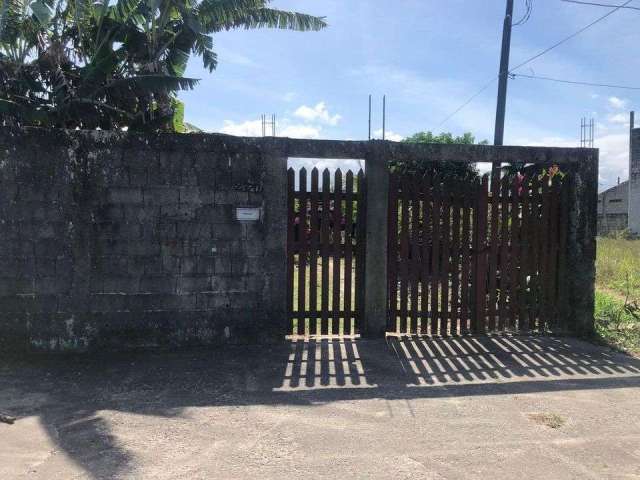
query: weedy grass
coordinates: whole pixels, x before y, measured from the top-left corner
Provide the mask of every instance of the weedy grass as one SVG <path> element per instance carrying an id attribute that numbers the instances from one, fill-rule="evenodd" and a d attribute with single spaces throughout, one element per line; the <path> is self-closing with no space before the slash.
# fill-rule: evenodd
<path id="1" fill-rule="evenodd" d="M 543 425 L 550 428 L 556 429 L 562 427 L 567 421 L 561 416 L 555 413 L 536 412 L 534 413 L 527 413 L 528 418 L 538 424 Z"/>
<path id="2" fill-rule="evenodd" d="M 616 347 L 637 355 L 640 354 L 640 240 L 599 238 L 596 263 L 596 301 L 595 310 L 596 332 L 602 340 Z"/>
<path id="3" fill-rule="evenodd" d="M 596 272 L 596 285 L 598 289 L 609 291 L 627 297 L 632 301 L 640 301 L 640 240 L 633 240 L 598 238 L 597 245 Z"/>

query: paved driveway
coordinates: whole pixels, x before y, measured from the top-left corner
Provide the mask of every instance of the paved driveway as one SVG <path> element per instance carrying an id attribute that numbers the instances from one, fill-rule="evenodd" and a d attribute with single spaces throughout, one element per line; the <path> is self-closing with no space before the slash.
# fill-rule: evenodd
<path id="1" fill-rule="evenodd" d="M 0 479 L 146 478 L 223 479 L 265 478 L 432 479 L 538 478 L 551 479 L 640 479 L 640 361 L 570 338 L 472 337 L 446 340 L 329 341 L 262 347 L 231 347 L 175 353 L 143 353 L 92 357 L 39 357 L 25 361 L 3 361 L 0 371 L 0 409 L 20 417 L 14 425 L 0 424 Z"/>

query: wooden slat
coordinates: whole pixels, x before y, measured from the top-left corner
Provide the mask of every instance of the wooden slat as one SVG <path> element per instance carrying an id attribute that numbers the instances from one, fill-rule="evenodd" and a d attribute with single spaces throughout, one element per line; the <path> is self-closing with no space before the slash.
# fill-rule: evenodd
<path id="1" fill-rule="evenodd" d="M 550 260 L 549 250 L 550 246 L 550 219 L 551 197 L 551 190 L 548 177 L 545 177 L 542 181 L 542 214 L 540 230 L 540 234 L 541 240 L 539 254 L 539 262 L 541 274 L 540 279 L 540 301 L 539 305 L 540 322 L 539 329 L 543 328 L 545 324 L 549 321 L 550 314 L 549 295 L 549 284 L 550 280 L 549 276 Z"/>
<path id="2" fill-rule="evenodd" d="M 298 316 L 302 316 L 311 317 L 317 312 L 313 310 L 304 310 L 301 312 L 296 311 L 291 313 L 290 318 L 298 318 Z M 338 310 L 338 315 L 342 317 L 347 316 L 355 317 L 357 314 L 357 310 L 343 309 Z M 333 311 L 330 312 L 333 314 Z M 347 334 L 349 333 L 344 333 Z"/>
<path id="3" fill-rule="evenodd" d="M 298 253 L 298 312 L 302 312 L 306 311 L 306 273 L 308 246 L 307 237 L 307 214 L 308 204 L 306 200 L 299 203 L 298 220 L 298 236 L 299 240 Z M 299 172 L 299 190 L 306 193 L 307 185 L 307 173 L 305 168 L 301 168 Z M 306 334 L 306 318 L 300 314 L 298 318 L 299 328 L 302 334 Z"/>
<path id="4" fill-rule="evenodd" d="M 363 171 L 359 170 L 356 178 L 357 192 L 357 213 L 356 236 L 356 273 L 354 278 L 355 286 L 355 300 L 357 316 L 355 324 L 357 334 L 360 330 L 360 324 L 359 320 L 363 319 L 364 304 L 363 300 L 364 296 L 364 281 L 363 283 L 364 271 L 365 237 L 366 233 L 366 184 Z"/>
<path id="5" fill-rule="evenodd" d="M 349 170 L 346 174 L 345 214 L 344 249 L 344 269 L 345 273 L 344 284 L 344 310 L 350 311 L 354 310 L 352 300 L 352 269 L 353 265 L 352 258 L 353 238 L 352 234 L 353 226 L 353 185 L 354 181 L 353 172 Z M 344 326 L 345 334 L 353 334 L 352 317 L 351 315 L 344 319 L 345 324 Z"/>
<path id="6" fill-rule="evenodd" d="M 333 335 L 340 335 L 340 299 L 342 290 L 341 279 L 341 256 L 342 234 L 342 174 L 340 169 L 336 169 L 334 177 L 333 214 L 333 230 L 332 234 L 333 252 L 333 266 L 332 275 L 333 279 L 332 283 L 333 287 L 332 294 L 332 324 L 331 331 Z"/>
<path id="7" fill-rule="evenodd" d="M 389 193 L 388 248 L 388 275 L 389 297 L 388 331 L 396 332 L 397 328 L 396 323 L 398 316 L 398 217 L 398 178 L 395 173 L 391 173 L 389 179 Z"/>
<path id="8" fill-rule="evenodd" d="M 409 207 L 410 199 L 410 180 L 406 175 L 402 177 L 401 186 L 401 200 L 400 213 L 401 217 L 400 238 L 400 258 L 399 273 L 400 295 L 400 320 L 399 325 L 400 333 L 406 333 L 407 329 L 408 303 L 408 295 L 409 291 L 408 286 L 409 260 L 409 221 L 410 211 Z"/>
<path id="9" fill-rule="evenodd" d="M 518 315 L 519 317 L 518 304 L 519 291 L 518 282 L 518 277 L 520 262 L 520 203 L 521 198 L 519 194 L 520 185 L 519 182 L 519 174 L 515 174 L 511 181 L 510 223 L 510 227 L 509 266 L 508 316 L 510 327 L 515 330 L 518 330 Z"/>
<path id="10" fill-rule="evenodd" d="M 461 297 L 460 304 L 460 321 L 461 319 L 460 334 L 466 334 L 469 330 L 470 308 L 469 287 L 471 268 L 470 261 L 471 257 L 470 252 L 472 239 L 470 238 L 471 230 L 471 207 L 475 190 L 477 186 L 474 181 L 470 189 L 462 191 L 462 227 L 461 248 L 462 252 L 461 265 L 461 284 L 460 293 Z"/>
<path id="11" fill-rule="evenodd" d="M 532 244 L 530 266 L 530 272 L 531 280 L 530 287 L 529 308 L 531 319 L 530 329 L 535 330 L 539 328 L 539 307 L 541 300 L 539 293 L 540 289 L 541 275 L 540 263 L 542 243 L 541 229 L 542 227 L 541 215 L 542 209 L 542 182 L 536 177 L 533 182 L 531 205 L 531 217 L 530 232 L 532 240 Z"/>
<path id="12" fill-rule="evenodd" d="M 418 176 L 414 176 L 410 184 L 411 207 L 410 226 L 410 252 L 409 275 L 409 286 L 411 306 L 410 313 L 410 318 L 407 331 L 410 333 L 417 333 L 418 312 L 419 298 L 419 287 L 418 282 L 420 267 L 419 237 L 420 209 L 420 180 Z"/>
<path id="13" fill-rule="evenodd" d="M 451 232 L 451 192 L 450 183 L 444 185 L 442 207 L 442 223 L 440 235 L 442 239 L 441 250 L 441 291 L 440 324 L 439 330 L 441 336 L 448 335 L 448 327 L 450 319 L 449 306 L 449 292 L 450 254 Z"/>
<path id="14" fill-rule="evenodd" d="M 429 176 L 422 180 L 423 201 L 422 224 L 422 247 L 421 258 L 422 262 L 421 269 L 421 285 L 422 293 L 420 310 L 421 312 L 421 329 L 420 333 L 425 334 L 434 328 L 430 325 L 429 302 L 429 284 L 432 238 L 432 190 L 431 177 Z"/>
<path id="15" fill-rule="evenodd" d="M 560 179 L 557 175 L 553 177 L 550 192 L 551 199 L 549 219 L 549 232 L 548 269 L 547 273 L 548 279 L 548 287 L 549 317 L 548 321 L 553 328 L 557 327 L 558 320 L 557 283 L 558 259 L 558 246 L 559 240 L 558 236 L 560 216 L 559 202 L 560 200 Z"/>
<path id="16" fill-rule="evenodd" d="M 506 296 L 508 289 L 508 255 L 509 227 L 508 223 L 509 215 L 509 197 L 510 185 L 509 178 L 506 174 L 500 182 L 500 224 L 498 233 L 499 235 L 499 260 L 498 258 L 500 285 L 499 298 L 498 321 L 496 330 L 501 331 L 508 327 L 506 313 Z"/>
<path id="17" fill-rule="evenodd" d="M 530 317 L 527 304 L 528 298 L 528 280 L 531 250 L 530 219 L 531 215 L 530 210 L 531 206 L 530 195 L 530 186 L 531 178 L 529 175 L 525 175 L 522 181 L 521 197 L 522 197 L 520 246 L 519 251 L 520 265 L 518 299 L 519 329 L 523 331 L 530 331 Z"/>
<path id="18" fill-rule="evenodd" d="M 287 244 L 289 247 L 293 244 L 294 238 L 295 201 L 292 195 L 295 189 L 295 171 L 290 167 L 287 172 L 287 181 L 288 201 L 287 210 L 288 214 L 287 221 Z M 294 286 L 294 257 L 292 249 L 288 247 L 287 254 L 287 309 L 290 316 L 293 312 Z M 293 334 L 298 333 L 292 330 L 294 326 L 290 325 L 291 330 L 289 331 Z"/>
<path id="19" fill-rule="evenodd" d="M 322 220 L 321 227 L 321 255 L 322 259 L 321 264 L 321 317 L 322 321 L 321 328 L 321 335 L 325 335 L 329 334 L 329 285 L 330 233 L 330 173 L 328 169 L 325 169 L 322 174 L 322 209 L 321 216 Z"/>
<path id="20" fill-rule="evenodd" d="M 450 319 L 451 327 L 451 335 L 457 335 L 460 331 L 460 315 L 459 311 L 460 297 L 460 282 L 461 242 L 460 228 L 461 212 L 461 194 L 464 195 L 461 191 L 457 181 L 452 190 L 452 239 L 450 251 L 451 259 L 451 303 L 450 301 L 451 309 Z"/>
<path id="21" fill-rule="evenodd" d="M 440 251 L 441 235 L 440 231 L 441 209 L 441 187 L 439 179 L 435 178 L 433 186 L 432 193 L 433 204 L 432 209 L 432 235 L 431 266 L 430 296 L 431 309 L 431 335 L 439 334 L 438 325 L 438 319 L 440 318 L 439 301 L 440 288 L 439 287 L 440 263 Z"/>
<path id="22" fill-rule="evenodd" d="M 488 279 L 489 299 L 488 312 L 489 318 L 488 329 L 495 330 L 497 326 L 497 279 L 499 243 L 498 231 L 499 223 L 499 205 L 500 183 L 499 172 L 492 176 L 491 181 L 491 206 L 490 210 L 491 214 L 490 221 L 489 244 L 489 262 Z"/>
<path id="23" fill-rule="evenodd" d="M 484 333 L 487 329 L 487 267 L 488 263 L 487 244 L 488 181 L 488 175 L 484 175 L 481 182 L 476 199 L 475 215 L 476 219 L 474 226 L 475 248 L 474 247 L 475 260 L 474 295 L 475 307 L 473 323 L 473 333 Z"/>
<path id="24" fill-rule="evenodd" d="M 318 273 L 317 269 L 318 263 L 318 251 L 320 231 L 319 204 L 318 200 L 319 196 L 319 174 L 318 169 L 314 167 L 311 172 L 310 218 L 310 262 L 309 266 L 310 276 L 310 281 L 309 285 L 310 297 L 309 302 L 311 314 L 309 321 L 311 334 L 317 335 L 320 330 L 320 325 L 321 321 L 318 316 L 318 301 L 317 297 L 318 283 Z"/>

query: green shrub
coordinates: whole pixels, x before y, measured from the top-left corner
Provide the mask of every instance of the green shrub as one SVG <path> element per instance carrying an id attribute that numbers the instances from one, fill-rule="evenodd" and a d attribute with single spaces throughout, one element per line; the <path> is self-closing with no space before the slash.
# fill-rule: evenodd
<path id="1" fill-rule="evenodd" d="M 635 301 L 623 300 L 601 291 L 596 291 L 595 314 L 595 321 L 596 333 L 602 340 L 619 348 L 635 353 L 640 353 L 640 309 Z"/>

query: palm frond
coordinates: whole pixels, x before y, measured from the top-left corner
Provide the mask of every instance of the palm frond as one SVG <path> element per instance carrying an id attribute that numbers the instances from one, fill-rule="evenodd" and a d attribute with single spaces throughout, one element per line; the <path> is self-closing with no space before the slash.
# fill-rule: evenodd
<path id="1" fill-rule="evenodd" d="M 171 74 L 175 76 L 182 77 L 186 69 L 188 61 L 190 56 L 189 51 L 186 51 L 176 46 L 168 51 L 167 60 L 169 70 Z"/>
<path id="2" fill-rule="evenodd" d="M 248 12 L 244 18 L 240 18 L 239 24 L 229 26 L 225 26 L 225 30 L 242 27 L 246 29 L 261 28 L 272 28 L 285 29 L 297 31 L 318 31 L 328 26 L 324 18 L 296 12 L 291 12 L 274 9 L 265 8 Z"/>
<path id="3" fill-rule="evenodd" d="M 47 112 L 38 108 L 35 106 L 16 102 L 11 100 L 0 98 L 0 112 L 4 115 L 10 115 L 21 118 L 22 122 L 33 124 L 43 124 L 47 123 Z"/>
<path id="4" fill-rule="evenodd" d="M 142 0 L 118 0 L 116 4 L 110 8 L 109 16 L 114 20 L 122 23 L 126 23 L 129 19 L 136 11 Z"/>
<path id="5" fill-rule="evenodd" d="M 199 17 L 203 26 L 208 33 L 239 28 L 251 29 L 258 28 L 275 28 L 299 31 L 317 31 L 325 28 L 327 24 L 324 18 L 300 13 L 267 8 L 265 0 L 204 0 L 198 7 Z"/>
<path id="6" fill-rule="evenodd" d="M 217 23 L 218 24 L 228 24 L 230 25 L 235 23 L 248 12 L 266 7 L 266 2 L 263 0 L 203 0 L 197 7 L 199 18 L 209 24 Z"/>
<path id="7" fill-rule="evenodd" d="M 36 0 L 29 5 L 35 17 L 39 23 L 41 27 L 46 27 L 51 20 L 55 12 L 51 5 L 44 1 L 40 0 Z"/>
<path id="8" fill-rule="evenodd" d="M 6 38 L 10 31 L 16 32 L 19 28 L 19 21 L 26 9 L 22 0 L 0 0 L 3 3 L 0 3 L 0 39 Z"/>
<path id="9" fill-rule="evenodd" d="M 113 81 L 103 88 L 103 90 L 108 90 L 130 88 L 136 88 L 151 91 L 163 92 L 168 93 L 183 90 L 192 90 L 199 83 L 199 79 L 181 77 L 164 75 L 140 75 L 138 76 L 130 77 Z"/>
<path id="10" fill-rule="evenodd" d="M 203 34 L 197 34 L 194 43 L 193 51 L 202 57 L 204 66 L 206 68 L 211 72 L 217 67 L 217 55 L 213 49 L 213 39 L 209 35 Z"/>

